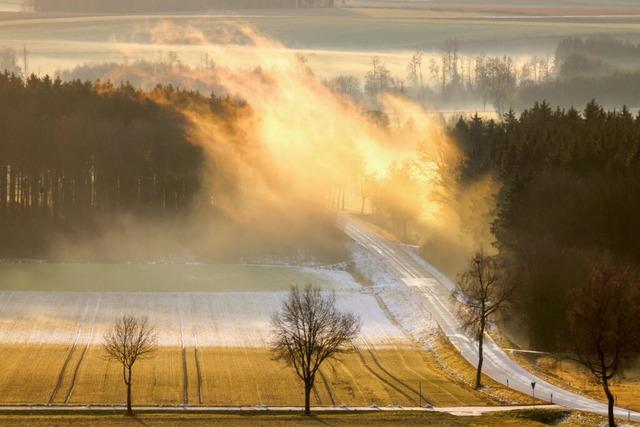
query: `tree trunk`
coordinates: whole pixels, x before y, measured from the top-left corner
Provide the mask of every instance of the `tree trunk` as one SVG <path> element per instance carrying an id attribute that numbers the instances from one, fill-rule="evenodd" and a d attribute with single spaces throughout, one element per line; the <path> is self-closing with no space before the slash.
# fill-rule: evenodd
<path id="1" fill-rule="evenodd" d="M 309 415 L 311 414 L 310 407 L 310 399 L 312 388 L 312 384 L 306 382 L 305 387 L 305 406 L 304 413 L 305 415 Z"/>
<path id="2" fill-rule="evenodd" d="M 129 416 L 133 416 L 132 404 L 132 400 L 131 379 L 131 370 L 129 370 L 128 373 L 127 390 L 127 404 L 126 415 Z"/>
<path id="3" fill-rule="evenodd" d="M 476 376 L 475 389 L 479 389 L 481 386 L 481 380 L 483 360 L 483 348 L 484 328 L 485 330 L 484 322 L 481 322 L 480 330 L 478 338 L 478 360 L 477 371 Z"/>
<path id="4" fill-rule="evenodd" d="M 610 390 L 608 385 L 608 381 L 605 374 L 603 377 L 603 388 L 607 398 L 608 402 L 608 417 L 609 427 L 615 427 L 616 425 L 614 415 L 614 397 Z"/>

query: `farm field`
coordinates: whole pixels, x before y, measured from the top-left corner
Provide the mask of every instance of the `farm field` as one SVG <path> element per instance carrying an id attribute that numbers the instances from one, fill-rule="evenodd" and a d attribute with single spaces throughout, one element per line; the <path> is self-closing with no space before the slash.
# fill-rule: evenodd
<path id="1" fill-rule="evenodd" d="M 323 287 L 351 287 L 356 286 L 348 275 L 343 272 L 320 269 L 268 265 L 148 263 L 115 264 L 103 263 L 0 263 L 1 289 L 5 291 L 55 291 L 164 292 L 249 291 L 272 290 L 288 290 L 293 284 L 312 282 Z"/>
<path id="2" fill-rule="evenodd" d="M 254 52 L 244 46 L 226 45 L 219 29 L 247 25 L 308 57 L 309 65 L 323 78 L 344 72 L 361 76 L 369 69 L 372 55 L 380 56 L 392 71 L 404 75 L 409 56 L 418 48 L 428 53 L 438 51 L 446 40 L 457 39 L 464 53 L 475 54 L 482 53 L 519 55 L 525 46 L 528 54 L 548 55 L 552 53 L 558 39 L 569 35 L 603 33 L 632 37 L 640 28 L 640 19 L 635 15 L 575 18 L 534 16 L 512 16 L 489 13 L 450 11 L 348 8 L 334 9 L 225 12 L 207 15 L 89 16 L 58 16 L 16 19 L 0 19 L 0 44 L 21 49 L 26 44 L 30 53 L 31 68 L 34 72 L 54 74 L 59 69 L 72 67 L 80 63 L 112 61 L 139 58 L 157 61 L 159 52 L 176 51 L 184 63 L 198 64 L 205 52 L 218 64 L 251 66 Z M 188 34 L 198 34 L 198 39 L 187 38 Z"/>
<path id="3" fill-rule="evenodd" d="M 0 265 L 3 289 L 0 293 L 0 359 L 5 360 L 0 377 L 0 404 L 109 405 L 124 401 L 122 374 L 118 365 L 105 359 L 101 345 L 103 334 L 116 318 L 124 313 L 148 316 L 150 323 L 157 327 L 160 348 L 155 358 L 135 366 L 134 401 L 140 405 L 259 405 L 282 406 L 299 405 L 301 396 L 297 379 L 291 369 L 272 359 L 269 351 L 271 314 L 279 308 L 291 285 L 312 283 L 335 295 L 339 306 L 354 312 L 361 317 L 362 331 L 352 350 L 324 366 L 313 396 L 315 406 L 386 406 L 390 405 L 415 406 L 428 402 L 442 406 L 481 405 L 496 403 L 484 394 L 476 392 L 452 378 L 441 368 L 433 353 L 425 349 L 389 318 L 370 289 L 361 287 L 346 271 L 283 266 L 155 264 L 73 264 L 23 263 Z M 148 291 L 116 292 L 132 287 Z M 94 291 L 80 292 L 83 286 Z"/>
<path id="4" fill-rule="evenodd" d="M 272 360 L 270 352 L 266 349 L 198 347 L 197 351 L 193 348 L 162 347 L 154 359 L 142 362 L 134 372 L 134 401 L 137 405 L 246 406 L 266 405 L 271 406 L 300 406 L 302 397 L 300 385 L 292 370 L 280 362 Z M 484 405 L 493 403 L 483 395 L 455 383 L 440 371 L 431 353 L 414 347 L 400 345 L 394 348 L 376 349 L 360 348 L 344 355 L 324 367 L 313 394 L 313 406 L 398 406 L 419 406 L 421 387 L 424 400 L 438 406 Z M 4 345 L 0 347 L 0 357 L 8 362 L 0 375 L 0 387 L 4 390 L 0 403 L 7 405 L 35 404 L 104 405 L 119 404 L 124 401 L 124 387 L 119 366 L 106 360 L 100 346 L 92 346 L 72 349 L 68 346 L 58 345 L 27 346 Z"/>

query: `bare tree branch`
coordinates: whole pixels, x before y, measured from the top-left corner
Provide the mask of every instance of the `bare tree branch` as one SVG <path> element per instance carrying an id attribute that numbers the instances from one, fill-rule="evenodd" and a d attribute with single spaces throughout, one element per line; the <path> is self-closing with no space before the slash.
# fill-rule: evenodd
<path id="1" fill-rule="evenodd" d="M 138 318 L 131 315 L 124 315 L 122 318 L 118 319 L 111 329 L 105 333 L 103 346 L 108 359 L 114 360 L 122 365 L 123 373 L 123 380 L 127 388 L 127 415 L 133 415 L 131 404 L 132 370 L 136 361 L 151 358 L 154 354 L 157 348 L 157 333 L 154 327 L 150 326 L 146 318 Z"/>
<path id="2" fill-rule="evenodd" d="M 614 397 L 609 387 L 609 381 L 617 375 L 620 367 L 640 355 L 640 280 L 636 272 L 627 266 L 617 265 L 612 262 L 609 256 L 605 255 L 601 259 L 593 260 L 588 282 L 582 287 L 570 293 L 567 312 L 567 335 L 563 341 L 569 353 L 569 358 L 582 365 L 590 371 L 595 380 L 601 384 L 608 401 L 609 426 L 615 426 L 615 420 L 613 415 Z"/>
<path id="3" fill-rule="evenodd" d="M 483 346 L 485 329 L 494 316 L 505 308 L 510 299 L 513 292 L 513 287 L 507 284 L 503 278 L 502 273 L 494 258 L 485 255 L 482 250 L 474 255 L 470 262 L 468 270 L 459 276 L 458 283 L 458 290 L 454 295 L 458 303 L 458 313 L 464 329 L 478 341 L 478 349 L 479 353 L 475 387 L 480 389 L 483 358 Z"/>
<path id="4" fill-rule="evenodd" d="M 302 290 L 293 286 L 279 313 L 274 314 L 272 321 L 272 327 L 275 336 L 272 345 L 272 350 L 275 359 L 282 360 L 294 368 L 295 372 L 305 385 L 305 413 L 310 414 L 310 395 L 317 372 L 323 362 L 346 350 L 346 345 L 358 336 L 360 328 L 360 320 L 356 315 L 339 311 L 336 306 L 335 295 L 322 293 L 319 288 L 308 285 Z"/>

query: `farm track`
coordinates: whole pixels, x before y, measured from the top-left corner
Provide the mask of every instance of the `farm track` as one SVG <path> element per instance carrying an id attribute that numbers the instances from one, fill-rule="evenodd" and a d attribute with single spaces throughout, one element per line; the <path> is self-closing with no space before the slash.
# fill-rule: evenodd
<path id="1" fill-rule="evenodd" d="M 321 379 L 324 385 L 332 404 L 332 406 L 336 406 L 336 402 L 329 382 L 328 381 L 325 375 L 320 371 L 318 371 Z"/>
<path id="2" fill-rule="evenodd" d="M 344 371 L 349 377 L 354 385 L 355 388 L 363 399 L 365 399 L 366 394 L 362 391 L 362 389 L 356 380 L 355 376 L 353 374 L 346 364 L 341 360 L 336 360 L 336 363 L 340 365 Z"/>
<path id="3" fill-rule="evenodd" d="M 71 398 L 73 392 L 75 388 L 78 375 L 79 371 L 85 355 L 88 350 L 92 340 L 95 326 L 95 322 L 99 308 L 101 303 L 102 297 L 100 296 L 97 301 L 92 320 L 91 325 L 92 325 L 89 333 L 86 345 L 84 347 L 77 363 L 75 366 L 68 391 L 64 401 L 65 404 L 67 404 Z"/>
<path id="4" fill-rule="evenodd" d="M 48 405 L 52 405 L 61 387 L 65 375 L 66 369 L 72 357 L 76 347 L 76 342 L 74 342 L 71 347 L 66 357 L 60 372 L 59 373 L 56 383 L 48 402 Z"/>
<path id="5" fill-rule="evenodd" d="M 52 405 L 54 401 L 57 396 L 59 391 L 62 386 L 69 364 L 76 350 L 81 334 L 84 322 L 85 322 L 88 310 L 88 305 L 85 304 L 84 310 L 82 315 L 77 324 L 77 330 L 75 338 L 68 352 L 58 376 L 56 383 L 48 402 L 48 405 Z"/>
<path id="6" fill-rule="evenodd" d="M 358 346 L 352 345 L 361 362 L 366 369 L 382 382 L 396 391 L 406 398 L 410 402 L 417 406 L 418 402 L 403 390 L 385 378 L 377 372 L 369 365 L 361 351 L 356 347 Z"/>
<path id="7" fill-rule="evenodd" d="M 188 376 L 187 355 L 187 351 L 185 347 L 184 336 L 184 306 L 183 308 L 184 301 L 180 297 L 179 302 L 180 339 L 181 351 L 182 362 L 183 378 L 183 403 L 188 406 L 189 402 L 189 380 Z"/>
<path id="8" fill-rule="evenodd" d="M 203 404 L 202 375 L 200 364 L 200 360 L 199 356 L 198 347 L 197 334 L 194 329 L 194 356 L 196 372 L 197 383 L 198 397 L 198 402 L 201 406 Z"/>
<path id="9" fill-rule="evenodd" d="M 407 370 L 413 373 L 428 385 L 434 389 L 436 388 L 444 392 L 453 400 L 458 401 L 456 402 L 464 406 L 464 402 L 458 398 L 446 388 L 439 386 L 422 374 L 412 368 L 400 351 L 395 350 L 403 365 Z M 420 389 L 420 394 L 422 395 L 422 399 L 429 403 L 433 405 L 434 403 L 425 398 L 424 392 Z"/>
<path id="10" fill-rule="evenodd" d="M 369 353 L 376 366 L 389 377 L 396 381 L 399 384 L 404 387 L 412 393 L 413 393 L 417 396 L 420 396 L 420 391 L 416 389 L 387 370 L 382 364 L 377 356 L 375 352 L 371 347 L 365 340 L 367 353 Z M 429 401 L 422 396 L 422 399 L 426 400 L 429 405 L 433 403 Z"/>
<path id="11" fill-rule="evenodd" d="M 315 384 L 314 385 L 312 388 L 315 400 L 318 405 L 322 405 L 322 401 L 320 397 L 320 395 Z"/>
<path id="12" fill-rule="evenodd" d="M 187 351 L 183 345 L 181 351 L 182 355 L 183 377 L 183 403 L 188 406 L 189 402 L 189 392 L 188 394 L 189 386 L 188 372 L 187 361 Z"/>
<path id="13" fill-rule="evenodd" d="M 68 404 L 73 392 L 77 378 L 80 367 L 89 346 L 88 342 L 84 347 L 80 355 L 78 362 L 75 367 L 73 372 L 70 386 L 64 401 L 65 404 Z"/>

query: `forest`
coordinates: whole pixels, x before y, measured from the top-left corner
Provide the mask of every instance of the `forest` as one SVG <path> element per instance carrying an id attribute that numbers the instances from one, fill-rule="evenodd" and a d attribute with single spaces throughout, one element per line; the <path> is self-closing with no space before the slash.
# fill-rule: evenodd
<path id="1" fill-rule="evenodd" d="M 561 334 L 568 291 L 585 283 L 589 258 L 607 253 L 620 264 L 636 263 L 640 256 L 640 247 L 637 243 L 640 230 L 637 213 L 640 208 L 640 116 L 634 116 L 625 108 L 607 112 L 593 100 L 582 112 L 574 109 L 554 109 L 546 102 L 536 103 L 519 116 L 509 111 L 502 121 L 483 120 L 477 116 L 469 119 L 460 119 L 452 131 L 453 136 L 463 150 L 465 160 L 459 176 L 462 181 L 470 182 L 489 173 L 500 180 L 502 187 L 498 195 L 497 216 L 492 225 L 498 256 L 517 292 L 515 311 L 521 314 L 535 349 L 554 349 Z"/>
<path id="2" fill-rule="evenodd" d="M 190 144 L 184 115 L 178 111 L 181 105 L 199 105 L 224 121 L 244 103 L 161 85 L 148 92 L 126 84 L 54 80 L 32 76 L 27 81 L 6 72 L 0 76 L 0 233 L 4 236 L 0 256 L 10 258 L 35 258 L 47 256 L 47 244 L 52 235 L 80 236 L 98 232 L 100 222 L 126 214 L 148 222 L 186 217 L 196 205 L 216 213 L 213 195 L 201 190 L 205 157 L 201 147 Z M 585 281 L 585 265 L 592 256 L 606 252 L 622 263 L 639 259 L 640 223 L 634 219 L 640 207 L 640 116 L 634 116 L 626 108 L 608 111 L 592 100 L 584 110 L 552 108 L 547 102 L 536 103 L 518 115 L 510 110 L 499 122 L 478 117 L 462 118 L 448 131 L 465 158 L 457 176 L 463 186 L 490 175 L 502 184 L 497 199 L 497 217 L 491 226 L 500 260 L 518 291 L 516 311 L 521 314 L 534 347 L 548 350 L 556 346 L 567 292 Z M 394 190 L 370 195 L 378 212 L 385 212 L 406 226 L 406 219 L 417 215 L 417 201 L 397 200 Z M 407 171 L 398 165 L 391 175 L 392 185 L 417 186 L 417 182 L 405 177 Z M 390 126 L 383 119 L 378 126 Z"/>
<path id="3" fill-rule="evenodd" d="M 148 95 L 128 85 L 94 84 L 77 81 L 65 82 L 32 76 L 27 81 L 6 72 L 0 76 L 0 234 L 5 237 L 0 249 L 2 256 L 25 257 L 43 256 L 46 250 L 46 241 L 50 234 L 58 231 L 75 232 L 91 230 L 100 216 L 116 213 L 127 213 L 147 218 L 183 212 L 198 192 L 200 168 L 203 160 L 201 149 L 188 143 L 185 136 L 183 118 L 172 109 L 151 100 Z M 171 96 L 181 94 L 171 87 L 157 87 L 156 96 Z M 195 94 L 184 93 L 180 96 L 196 97 Z"/>

